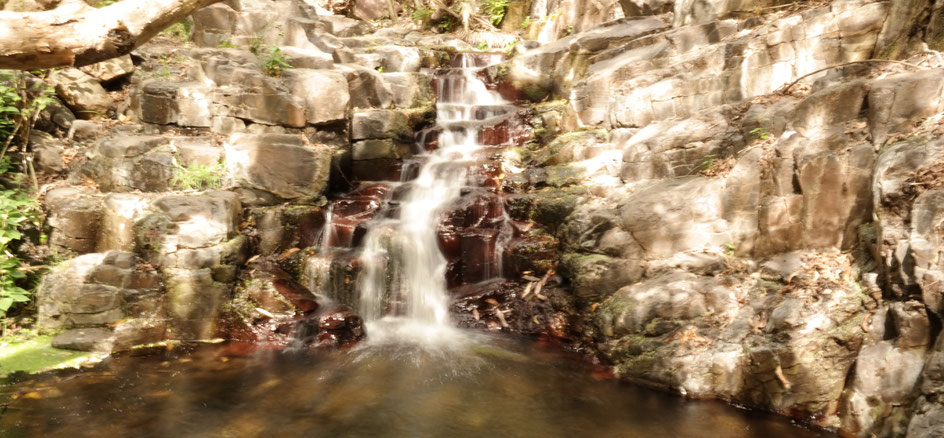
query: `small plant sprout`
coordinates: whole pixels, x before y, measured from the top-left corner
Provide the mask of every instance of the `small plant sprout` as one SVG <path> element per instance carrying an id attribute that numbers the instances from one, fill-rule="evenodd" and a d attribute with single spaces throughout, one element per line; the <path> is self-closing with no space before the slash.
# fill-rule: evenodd
<path id="1" fill-rule="evenodd" d="M 221 162 L 211 164 L 190 163 L 187 167 L 178 166 L 171 182 L 174 187 L 180 190 L 191 191 L 211 190 L 220 188 L 222 185 L 222 178 L 225 171 L 225 164 Z"/>
<path id="2" fill-rule="evenodd" d="M 517 40 L 508 44 L 503 51 L 503 52 L 506 56 L 510 57 L 514 55 L 516 46 L 520 42 Z"/>
<path id="3" fill-rule="evenodd" d="M 530 26 L 531 22 L 531 18 L 530 16 L 526 16 L 521 25 L 521 29 L 523 30 L 527 30 Z"/>
<path id="4" fill-rule="evenodd" d="M 476 45 L 476 49 L 480 51 L 486 51 L 490 48 L 489 47 L 486 41 L 481 41 Z"/>
<path id="5" fill-rule="evenodd" d="M 269 52 L 269 54 L 263 61 L 262 65 L 267 75 L 274 77 L 279 77 L 284 70 L 293 68 L 293 66 L 287 62 L 280 48 L 273 46 Z"/>
<path id="6" fill-rule="evenodd" d="M 421 8 L 415 10 L 412 15 L 413 21 L 425 21 L 434 11 L 428 8 Z"/>
<path id="7" fill-rule="evenodd" d="M 757 119 L 759 126 L 755 127 L 748 132 L 753 135 L 757 140 L 766 140 L 771 137 L 771 133 L 769 131 L 770 119 L 765 117 Z"/>
<path id="8" fill-rule="evenodd" d="M 256 35 L 250 40 L 248 50 L 254 55 L 258 56 L 262 54 L 264 41 L 261 36 Z"/>
<path id="9" fill-rule="evenodd" d="M 227 36 L 221 40 L 217 45 L 217 48 L 237 48 L 234 44 L 233 45 L 229 36 Z"/>

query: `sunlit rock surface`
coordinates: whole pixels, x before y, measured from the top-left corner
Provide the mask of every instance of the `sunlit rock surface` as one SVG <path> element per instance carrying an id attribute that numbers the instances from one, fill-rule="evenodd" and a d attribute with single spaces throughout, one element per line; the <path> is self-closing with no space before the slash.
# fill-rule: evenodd
<path id="1" fill-rule="evenodd" d="M 219 2 L 194 14 L 193 44 L 183 47 L 143 46 L 127 61 L 54 74 L 57 98 L 37 120 L 48 135 L 31 140 L 40 171 L 66 179 L 43 193 L 50 247 L 72 258 L 48 274 L 38 295 L 42 327 L 67 330 L 55 342 L 72 348 L 110 350 L 162 339 L 230 338 L 249 348 L 345 348 L 392 332 L 369 332 L 378 317 L 416 313 L 402 286 L 413 268 L 447 290 L 449 325 L 534 336 L 583 352 L 622 379 L 694 397 L 717 398 L 782 414 L 853 436 L 939 436 L 944 428 L 944 348 L 939 332 L 944 310 L 942 247 L 944 184 L 942 104 L 941 13 L 925 4 L 845 0 L 812 5 L 765 1 L 612 0 L 512 1 L 496 29 L 433 33 L 406 22 L 367 21 L 391 15 L 386 1 L 243 1 Z M 215 187 L 183 188 L 178 181 L 208 167 Z M 106 128 L 85 120 L 91 112 L 131 121 Z M 430 266 L 409 266 L 403 257 L 428 248 Z M 105 92 L 125 81 L 130 97 L 118 102 Z M 414 188 L 422 183 L 437 199 L 415 199 Z M 276 55 L 292 66 L 265 70 Z M 374 286 L 376 303 L 365 303 L 365 284 Z M 430 207 L 423 216 L 409 216 L 405 208 Z M 894 57 L 905 63 L 857 62 Z M 465 140 L 471 148 L 446 151 Z M 403 218 L 429 229 L 412 230 Z"/>

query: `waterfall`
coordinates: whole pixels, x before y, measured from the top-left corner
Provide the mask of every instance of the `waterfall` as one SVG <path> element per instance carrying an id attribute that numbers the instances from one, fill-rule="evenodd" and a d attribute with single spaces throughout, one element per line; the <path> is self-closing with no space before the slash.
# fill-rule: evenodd
<path id="1" fill-rule="evenodd" d="M 446 275 L 448 262 L 440 249 L 437 233 L 444 210 L 459 200 L 468 184 L 468 167 L 476 161 L 475 153 L 484 147 L 477 142 L 483 121 L 507 113 L 508 104 L 496 93 L 488 90 L 485 85 L 476 75 L 481 68 L 500 60 L 501 55 L 481 54 L 459 54 L 460 67 L 442 72 L 436 77 L 438 148 L 419 157 L 422 163 L 416 179 L 401 182 L 404 190 L 393 218 L 375 221 L 365 235 L 360 259 L 363 271 L 358 280 L 360 293 L 359 310 L 368 325 L 369 338 L 383 337 L 390 325 L 381 322 L 397 321 L 397 336 L 414 334 L 417 327 L 421 335 L 428 337 L 453 331 L 449 319 Z M 405 325 L 411 330 L 400 330 Z"/>

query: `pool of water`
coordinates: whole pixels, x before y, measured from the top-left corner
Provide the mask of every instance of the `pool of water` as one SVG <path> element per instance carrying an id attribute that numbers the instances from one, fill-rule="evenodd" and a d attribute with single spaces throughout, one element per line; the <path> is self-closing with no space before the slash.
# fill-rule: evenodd
<path id="1" fill-rule="evenodd" d="M 44 374 L 17 383 L 3 382 L 0 390 L 0 437 L 563 437 L 788 437 L 795 438 L 832 436 L 826 433 L 804 429 L 781 417 L 738 409 L 718 402 L 690 401 L 596 377 L 584 362 L 560 350 L 523 341 L 478 335 L 472 342 L 435 349 L 394 342 L 366 345 L 343 351 L 309 353 L 262 352 L 234 357 L 234 345 L 154 350 L 116 356 L 92 369 Z"/>

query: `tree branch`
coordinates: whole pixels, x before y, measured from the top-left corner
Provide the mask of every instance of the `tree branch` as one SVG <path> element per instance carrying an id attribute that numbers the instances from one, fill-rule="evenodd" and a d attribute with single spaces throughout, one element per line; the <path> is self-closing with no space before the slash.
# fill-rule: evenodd
<path id="1" fill-rule="evenodd" d="M 182 20 L 194 11 L 222 0 L 124 0 L 100 9 L 92 8 L 80 2 L 66 0 L 60 3 L 59 7 L 49 11 L 24 13 L 0 11 L 0 69 L 30 70 L 63 66 L 79 66 L 91 64 L 127 54 L 171 25 Z"/>
<path id="2" fill-rule="evenodd" d="M 799 77 L 795 80 L 779 91 L 782 94 L 787 94 L 791 88 L 800 82 L 801 80 L 818 73 L 837 68 L 862 63 L 893 63 L 903 65 L 921 70 L 923 69 L 921 66 L 901 61 L 882 59 L 870 59 L 866 60 L 852 61 L 833 65 L 808 73 Z"/>

